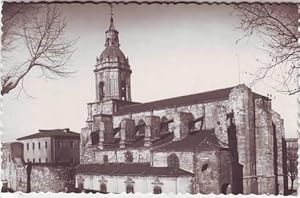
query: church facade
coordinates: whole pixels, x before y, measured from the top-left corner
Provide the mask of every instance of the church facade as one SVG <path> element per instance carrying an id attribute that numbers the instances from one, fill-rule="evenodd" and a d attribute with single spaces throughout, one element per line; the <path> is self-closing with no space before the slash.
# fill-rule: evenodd
<path id="1" fill-rule="evenodd" d="M 145 103 L 132 102 L 131 97 L 130 76 L 132 72 L 128 59 L 120 49 L 119 37 L 111 16 L 110 28 L 106 31 L 105 50 L 96 58 L 95 73 L 96 101 L 87 104 L 88 113 L 86 125 L 81 131 L 80 154 L 80 163 L 76 168 L 76 187 L 82 190 L 106 193 L 136 192 L 147 193 L 209 193 L 278 194 L 285 194 L 286 184 L 284 137 L 284 129 L 283 120 L 278 113 L 272 110 L 270 99 L 254 92 L 245 85 L 239 85 L 232 87 Z"/>

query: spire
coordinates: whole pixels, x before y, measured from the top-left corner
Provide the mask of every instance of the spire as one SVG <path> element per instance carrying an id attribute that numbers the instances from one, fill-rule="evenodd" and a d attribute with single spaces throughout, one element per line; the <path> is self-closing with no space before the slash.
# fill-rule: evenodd
<path id="1" fill-rule="evenodd" d="M 110 24 L 109 29 L 105 32 L 106 34 L 105 46 L 107 47 L 112 46 L 119 47 L 120 45 L 119 43 L 118 32 L 115 28 L 113 22 L 113 7 L 111 3 L 110 5 Z"/>
<path id="2" fill-rule="evenodd" d="M 110 14 L 111 16 L 110 21 L 110 25 L 109 30 L 115 30 L 113 22 L 113 7 L 111 3 L 110 5 Z"/>

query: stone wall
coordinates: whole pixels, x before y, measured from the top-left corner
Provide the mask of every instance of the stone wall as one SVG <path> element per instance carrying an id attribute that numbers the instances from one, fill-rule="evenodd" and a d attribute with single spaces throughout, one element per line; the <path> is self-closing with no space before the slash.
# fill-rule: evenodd
<path id="1" fill-rule="evenodd" d="M 81 163 L 84 164 L 104 163 L 103 158 L 104 155 L 107 155 L 109 164 L 110 163 L 123 162 L 125 162 L 125 153 L 129 152 L 131 153 L 133 158 L 133 162 L 140 162 L 142 163 L 151 161 L 150 150 L 145 148 L 133 149 L 126 149 L 128 148 L 123 149 L 119 149 L 115 150 L 115 149 L 111 150 L 105 149 L 103 150 L 99 149 L 97 145 L 94 146 L 90 146 L 82 147 L 81 159 Z"/>
<path id="2" fill-rule="evenodd" d="M 220 100 L 222 101 L 207 102 L 207 103 L 188 105 L 185 106 L 171 107 L 163 109 L 156 109 L 152 111 L 148 111 L 135 113 L 124 115 L 119 115 L 113 116 L 113 122 L 114 128 L 117 128 L 120 124 L 123 119 L 127 118 L 135 120 L 135 123 L 137 126 L 140 120 L 145 120 L 147 116 L 158 116 L 161 118 L 164 116 L 169 120 L 173 119 L 176 114 L 180 112 L 188 113 L 192 114 L 194 119 L 201 118 L 199 117 L 205 116 L 203 127 L 203 129 L 210 129 L 215 128 L 214 117 L 215 119 L 216 115 L 215 108 L 221 106 L 228 107 L 228 100 Z M 174 122 L 169 124 L 169 131 L 174 131 L 176 127 L 176 122 L 175 124 Z M 196 124 L 195 122 L 195 128 L 200 129 L 201 122 L 197 122 Z"/>
<path id="3" fill-rule="evenodd" d="M 74 178 L 72 178 L 71 171 L 71 167 L 61 166 L 50 166 L 38 165 L 34 165 L 32 166 L 31 175 L 31 192 L 61 192 L 63 191 L 65 186 L 72 183 L 75 184 Z"/>
<path id="4" fill-rule="evenodd" d="M 275 144 L 274 147 L 276 146 L 276 154 L 274 151 L 274 156 L 278 156 L 275 159 L 277 158 L 277 160 L 274 165 L 275 165 L 275 176 L 277 177 L 276 182 L 278 185 L 277 194 L 285 195 L 287 192 L 287 190 L 285 186 L 286 174 L 286 170 L 285 163 L 284 159 L 285 149 L 283 141 L 284 137 L 284 127 L 283 120 L 277 112 L 273 111 L 271 111 L 273 125 L 273 139 Z"/>
<path id="5" fill-rule="evenodd" d="M 275 194 L 276 192 L 276 188 L 274 170 L 274 145 L 272 121 L 270 110 L 271 111 L 270 102 L 265 100 L 261 98 L 256 98 L 255 101 L 256 132 L 256 161 L 258 184 L 258 194 L 264 194 L 268 193 Z"/>
<path id="6" fill-rule="evenodd" d="M 26 170 L 23 159 L 23 144 L 18 142 L 13 142 L 15 143 L 4 143 L 2 144 L 1 153 L 1 178 L 2 182 L 7 182 L 8 184 L 8 188 L 12 189 L 14 191 L 19 191 L 26 192 Z"/>
<path id="7" fill-rule="evenodd" d="M 155 151 L 153 153 L 152 162 L 154 167 L 166 167 L 168 166 L 167 161 L 167 157 L 172 154 L 176 154 L 179 160 L 179 166 L 180 168 L 189 172 L 194 172 L 193 159 L 194 154 L 193 152 L 189 152 L 171 151 L 165 151 L 161 152 Z"/>
<path id="8" fill-rule="evenodd" d="M 234 125 L 236 132 L 236 139 L 237 151 L 236 151 L 238 155 L 236 161 L 237 159 L 238 164 L 236 165 L 242 167 L 243 181 L 243 187 L 242 191 L 244 194 L 257 193 L 256 170 L 256 157 L 255 140 L 255 125 L 254 123 L 257 118 L 254 114 L 255 111 L 254 106 L 254 94 L 249 88 L 244 85 L 239 85 L 232 90 L 229 97 L 229 106 L 230 110 L 234 113 Z"/>
<path id="9" fill-rule="evenodd" d="M 224 171 L 226 171 L 230 172 L 230 168 L 225 165 L 227 165 L 226 161 L 225 163 L 221 160 L 226 158 L 224 156 L 220 156 L 220 152 L 218 151 L 208 151 L 204 152 L 197 152 L 195 156 L 194 157 L 194 165 L 196 178 L 196 192 L 204 194 L 214 193 L 215 194 L 220 194 L 221 192 L 221 185 L 224 183 L 230 183 L 230 178 L 228 178 L 228 174 Z M 223 178 L 221 180 L 221 177 L 225 177 Z"/>

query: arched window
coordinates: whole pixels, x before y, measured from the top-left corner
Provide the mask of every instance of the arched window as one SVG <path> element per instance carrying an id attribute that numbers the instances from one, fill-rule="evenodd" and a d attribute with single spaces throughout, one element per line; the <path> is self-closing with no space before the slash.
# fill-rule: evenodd
<path id="1" fill-rule="evenodd" d="M 168 124 L 169 124 L 168 120 L 164 115 L 161 119 L 160 126 L 160 131 L 163 132 L 168 132 L 169 130 Z"/>
<path id="2" fill-rule="evenodd" d="M 140 119 L 137 126 L 136 125 L 137 134 L 141 135 L 145 134 L 145 122 L 141 119 Z"/>
<path id="3" fill-rule="evenodd" d="M 127 151 L 125 154 L 125 162 L 133 162 L 133 157 L 131 153 L 132 152 Z"/>
<path id="4" fill-rule="evenodd" d="M 127 184 L 126 187 L 126 193 L 134 193 L 134 189 L 133 184 Z"/>
<path id="5" fill-rule="evenodd" d="M 107 193 L 107 187 L 105 183 L 101 183 L 100 186 L 100 193 Z"/>
<path id="6" fill-rule="evenodd" d="M 104 97 L 104 83 L 102 80 L 99 84 L 99 100 L 102 101 Z"/>
<path id="7" fill-rule="evenodd" d="M 121 83 L 121 98 L 122 100 L 126 100 L 126 83 L 127 82 L 123 81 Z"/>
<path id="8" fill-rule="evenodd" d="M 154 186 L 153 191 L 154 194 L 161 194 L 162 192 L 161 186 Z"/>
<path id="9" fill-rule="evenodd" d="M 176 154 L 172 153 L 174 154 L 172 154 L 167 157 L 167 161 L 168 167 L 177 168 L 179 168 L 179 160 Z"/>

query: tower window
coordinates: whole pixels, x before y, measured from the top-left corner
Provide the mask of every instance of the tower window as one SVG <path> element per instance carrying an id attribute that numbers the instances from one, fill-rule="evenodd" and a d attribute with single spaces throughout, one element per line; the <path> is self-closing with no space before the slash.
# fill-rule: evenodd
<path id="1" fill-rule="evenodd" d="M 35 146 L 34 142 L 33 144 L 32 142 L 32 148 L 34 151 Z"/>
<path id="2" fill-rule="evenodd" d="M 122 81 L 121 86 L 121 96 L 122 100 L 126 100 L 126 82 L 124 81 Z"/>
<path id="3" fill-rule="evenodd" d="M 104 83 L 102 80 L 99 84 L 99 99 L 101 102 L 104 98 Z"/>
<path id="4" fill-rule="evenodd" d="M 41 147 L 41 145 L 39 141 L 38 143 L 38 149 L 42 148 Z"/>
<path id="5" fill-rule="evenodd" d="M 29 150 L 29 143 L 27 143 L 27 150 Z"/>
<path id="6" fill-rule="evenodd" d="M 172 154 L 167 157 L 167 161 L 168 167 L 177 168 L 179 168 L 179 160 L 177 155 L 173 153 L 174 154 Z"/>

